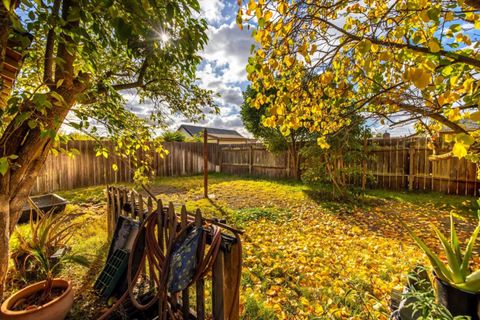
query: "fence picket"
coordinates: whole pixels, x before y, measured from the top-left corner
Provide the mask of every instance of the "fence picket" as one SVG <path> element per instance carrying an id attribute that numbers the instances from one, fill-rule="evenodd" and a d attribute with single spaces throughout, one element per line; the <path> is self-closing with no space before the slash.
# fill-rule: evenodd
<path id="1" fill-rule="evenodd" d="M 364 148 L 369 154 L 368 160 L 350 164 L 361 170 L 362 178 L 349 177 L 349 181 L 363 188 L 367 183 L 366 177 L 370 174 L 375 178 L 373 186 L 397 190 L 402 188 L 470 195 L 476 195 L 478 191 L 477 166 L 464 159 L 448 158 L 431 162 L 429 155 L 433 153 L 427 147 L 425 138 L 389 138 L 387 139 L 370 139 Z M 79 149 L 81 154 L 73 158 L 62 155 L 48 157 L 32 190 L 32 194 L 46 193 L 101 184 L 132 182 L 133 175 L 129 157 L 120 161 L 120 157 L 111 156 L 107 158 L 95 155 L 94 141 L 71 141 L 65 146 L 65 150 Z M 273 178 L 288 178 L 293 176 L 291 157 L 287 153 L 273 154 L 262 145 L 257 144 L 239 145 L 227 145 L 209 144 L 209 169 L 232 174 L 262 176 Z M 203 172 L 203 152 L 202 143 L 176 143 L 165 143 L 165 148 L 171 152 L 162 158 L 156 151 L 152 156 L 153 172 L 160 176 L 173 176 L 199 174 Z M 441 142 L 436 154 L 448 153 L 450 146 Z M 112 168 L 114 162 L 119 167 L 116 173 Z M 139 156 L 143 158 L 148 155 L 142 151 Z M 109 150 L 113 150 L 113 145 L 108 143 Z"/>

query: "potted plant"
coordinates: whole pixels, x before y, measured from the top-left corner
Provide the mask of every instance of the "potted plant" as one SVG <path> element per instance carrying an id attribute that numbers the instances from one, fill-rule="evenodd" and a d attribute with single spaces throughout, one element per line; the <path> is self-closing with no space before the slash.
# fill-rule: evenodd
<path id="1" fill-rule="evenodd" d="M 472 271 L 469 265 L 474 245 L 480 230 L 480 220 L 468 241 L 464 251 L 461 250 L 454 223 L 453 215 L 451 212 L 450 217 L 450 237 L 448 240 L 436 227 L 432 225 L 434 231 L 440 241 L 443 248 L 447 261 L 443 262 L 438 255 L 433 252 L 401 219 L 400 222 L 416 243 L 424 252 L 427 256 L 433 268 L 436 296 L 437 302 L 446 307 L 453 316 L 470 316 L 472 320 L 479 320 L 478 310 L 479 304 L 480 282 L 480 270 Z"/>
<path id="2" fill-rule="evenodd" d="M 0 319 L 7 319 L 63 320 L 73 305 L 73 290 L 70 282 L 66 280 L 55 278 L 60 268 L 67 263 L 77 263 L 84 266 L 88 265 L 87 259 L 82 256 L 70 253 L 66 244 L 72 236 L 75 225 L 69 222 L 70 218 L 68 215 L 53 215 L 50 211 L 35 220 L 30 218 L 30 227 L 29 234 L 24 236 L 17 232 L 20 243 L 20 249 L 23 253 L 22 265 L 34 265 L 38 273 L 42 276 L 43 280 L 23 288 L 6 299 L 0 307 Z"/>

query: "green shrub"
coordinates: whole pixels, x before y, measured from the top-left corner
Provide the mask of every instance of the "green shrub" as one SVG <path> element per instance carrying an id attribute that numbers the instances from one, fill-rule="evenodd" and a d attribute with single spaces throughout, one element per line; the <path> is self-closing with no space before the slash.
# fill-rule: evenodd
<path id="1" fill-rule="evenodd" d="M 247 296 L 244 307 L 244 311 L 240 319 L 249 320 L 273 320 L 278 319 L 273 310 L 266 307 L 262 302 L 257 300 L 252 296 Z"/>
<path id="2" fill-rule="evenodd" d="M 167 131 L 162 134 L 162 138 L 164 142 L 183 142 L 186 140 L 186 136 L 181 132 L 175 132 Z"/>
<path id="3" fill-rule="evenodd" d="M 232 213 L 232 217 L 231 218 L 236 225 L 241 225 L 249 221 L 257 221 L 263 219 L 268 220 L 274 222 L 278 221 L 280 218 L 288 218 L 290 215 L 288 211 L 283 209 L 271 208 L 248 208 L 246 209 L 242 209 Z"/>

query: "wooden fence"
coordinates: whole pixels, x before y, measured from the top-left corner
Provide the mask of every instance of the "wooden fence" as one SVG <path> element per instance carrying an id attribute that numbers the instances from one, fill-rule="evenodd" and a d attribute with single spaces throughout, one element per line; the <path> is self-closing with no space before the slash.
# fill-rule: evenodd
<path id="1" fill-rule="evenodd" d="M 428 147 L 428 139 L 419 137 L 407 138 L 369 139 L 365 150 L 369 154 L 368 161 L 351 163 L 360 174 L 354 175 L 350 182 L 358 186 L 362 185 L 362 174 L 369 177 L 367 186 L 371 188 L 381 188 L 393 190 L 410 190 L 433 191 L 452 194 L 477 196 L 479 194 L 480 182 L 477 178 L 478 165 L 469 161 L 453 157 L 445 159 L 432 161 L 428 158 L 434 153 L 432 149 Z M 241 175 L 254 175 L 278 178 L 286 178 L 291 177 L 292 168 L 289 162 L 289 157 L 284 153 L 275 155 L 269 152 L 261 145 L 244 145 L 236 146 L 220 147 L 221 171 Z M 437 150 L 437 155 L 449 152 L 452 146 L 443 142 Z"/>
<path id="2" fill-rule="evenodd" d="M 107 159 L 102 156 L 96 156 L 96 145 L 94 141 L 70 141 L 66 147 L 67 150 L 77 149 L 80 153 L 74 157 L 70 157 L 65 154 L 49 155 L 43 168 L 32 190 L 32 194 L 44 193 L 110 183 L 131 182 L 133 177 L 133 173 L 128 159 L 119 159 L 112 151 Z M 164 146 L 170 153 L 162 158 L 159 153 L 151 152 L 153 169 L 156 176 L 175 176 L 197 174 L 203 172 L 203 143 L 165 143 Z M 218 169 L 218 144 L 209 144 L 209 171 L 214 171 Z M 112 164 L 119 166 L 117 170 L 113 169 Z M 144 157 L 145 153 L 139 153 L 140 157 Z"/>
<path id="3" fill-rule="evenodd" d="M 368 161 L 367 172 L 374 177 L 370 185 L 374 187 L 396 190 L 405 189 L 427 191 L 435 191 L 449 194 L 468 195 L 477 196 L 479 192 L 480 182 L 477 178 L 478 165 L 463 158 L 459 159 L 455 157 L 432 161 L 428 158 L 433 155 L 433 150 L 428 147 L 428 142 L 426 138 L 389 138 L 385 139 L 370 139 L 370 152 L 372 161 Z M 436 152 L 442 154 L 449 152 L 452 146 L 442 142 Z"/>
<path id="4" fill-rule="evenodd" d="M 374 179 L 368 179 L 368 187 L 398 190 L 412 190 L 435 191 L 452 194 L 477 196 L 479 194 L 480 182 L 477 178 L 477 165 L 465 159 L 451 158 L 434 161 L 428 160 L 434 151 L 428 147 L 426 138 L 388 138 L 386 139 L 371 139 L 368 143 L 369 160 L 365 163 L 353 163 L 358 172 L 363 172 Z M 132 172 L 127 161 L 121 161 L 112 154 L 109 158 L 97 157 L 94 141 L 72 141 L 66 147 L 80 150 L 80 154 L 73 158 L 63 155 L 50 155 L 31 193 L 42 193 L 103 184 L 132 181 Z M 209 171 L 214 171 L 242 175 L 262 176 L 273 178 L 287 178 L 292 177 L 291 161 L 286 153 L 272 154 L 261 144 L 241 145 L 227 145 L 209 144 Z M 169 155 L 162 158 L 157 154 L 152 152 L 152 165 L 156 176 L 176 176 L 203 173 L 203 143 L 173 143 L 165 143 L 165 148 L 169 151 Z M 436 154 L 446 153 L 452 147 L 444 143 L 440 147 Z M 356 175 L 351 183 L 361 186 L 362 175 Z M 118 170 L 114 171 L 112 167 L 114 163 L 118 165 Z"/>
<path id="5" fill-rule="evenodd" d="M 240 175 L 264 176 L 274 178 L 286 178 L 291 177 L 292 172 L 287 152 L 276 154 L 269 152 L 262 144 L 253 144 L 251 145 L 236 145 L 220 146 L 219 151 L 219 164 L 221 172 Z"/>

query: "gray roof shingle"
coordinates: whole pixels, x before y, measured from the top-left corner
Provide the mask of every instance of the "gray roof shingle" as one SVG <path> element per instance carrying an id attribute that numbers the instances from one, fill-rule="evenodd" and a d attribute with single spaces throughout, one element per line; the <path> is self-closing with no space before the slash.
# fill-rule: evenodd
<path id="1" fill-rule="evenodd" d="M 192 136 L 197 135 L 202 133 L 205 128 L 209 134 L 216 135 L 214 134 L 222 135 L 226 135 L 239 137 L 243 137 L 241 134 L 234 130 L 206 127 L 181 124 L 177 131 L 181 129 L 182 128 L 186 131 Z"/>

